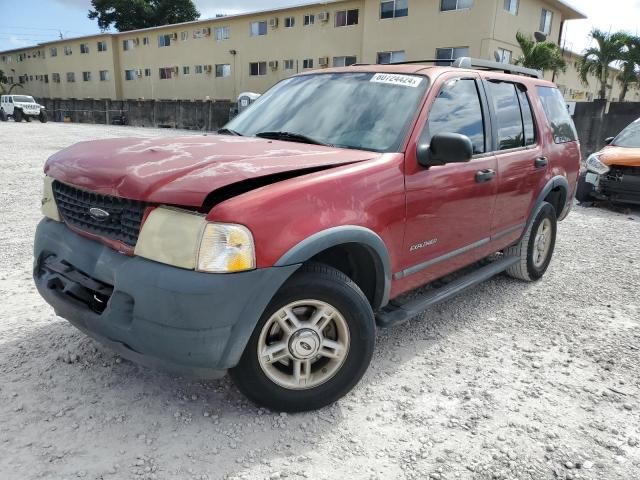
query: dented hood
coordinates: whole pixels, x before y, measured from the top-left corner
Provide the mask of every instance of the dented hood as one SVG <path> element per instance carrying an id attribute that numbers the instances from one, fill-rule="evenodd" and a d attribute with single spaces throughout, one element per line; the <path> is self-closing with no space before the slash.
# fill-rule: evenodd
<path id="1" fill-rule="evenodd" d="M 58 180 L 88 190 L 109 195 L 155 203 L 166 203 L 189 206 L 201 206 L 209 193 L 222 187 L 248 179 L 289 172 L 332 167 L 377 158 L 379 153 L 256 138 L 213 135 L 146 139 L 126 138 L 102 140 L 78 143 L 53 155 L 45 164 L 45 173 Z"/>

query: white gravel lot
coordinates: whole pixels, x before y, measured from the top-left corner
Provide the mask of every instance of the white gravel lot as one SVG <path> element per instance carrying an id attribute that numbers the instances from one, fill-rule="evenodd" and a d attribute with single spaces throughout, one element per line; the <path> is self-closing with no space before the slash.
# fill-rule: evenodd
<path id="1" fill-rule="evenodd" d="M 38 295 L 31 281 L 32 239 L 37 224 L 43 163 L 50 154 L 77 141 L 105 137 L 170 135 L 176 131 L 101 126 L 7 122 L 0 127 L 0 479 L 305 479 L 639 479 L 640 471 L 640 214 L 578 207 L 560 227 L 555 257 L 545 278 L 539 283 L 525 284 L 500 276 L 434 309 L 413 322 L 379 333 L 376 354 L 368 373 L 352 393 L 329 408 L 307 414 L 283 415 L 263 410 L 247 402 L 226 379 L 207 383 L 176 378 L 130 364 L 81 334 L 54 313 Z"/>

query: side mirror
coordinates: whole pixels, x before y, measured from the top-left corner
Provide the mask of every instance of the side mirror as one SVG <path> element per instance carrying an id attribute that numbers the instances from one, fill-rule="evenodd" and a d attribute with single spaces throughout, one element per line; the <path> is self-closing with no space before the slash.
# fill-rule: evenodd
<path id="1" fill-rule="evenodd" d="M 615 138 L 616 137 L 608 137 L 604 140 L 605 144 L 606 145 L 610 145 Z"/>
<path id="2" fill-rule="evenodd" d="M 416 153 L 417 159 L 419 164 L 427 168 L 433 166 L 444 165 L 450 163 L 464 163 L 470 161 L 473 155 L 473 146 L 470 138 L 464 135 L 455 133 L 439 133 L 432 137 L 430 144 L 422 143 L 418 144 Z"/>

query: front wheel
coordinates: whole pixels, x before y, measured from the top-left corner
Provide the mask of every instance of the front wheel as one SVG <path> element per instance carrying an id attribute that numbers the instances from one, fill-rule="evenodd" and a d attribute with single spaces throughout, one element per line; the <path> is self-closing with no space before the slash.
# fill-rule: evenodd
<path id="1" fill-rule="evenodd" d="M 46 123 L 48 119 L 47 113 L 45 110 L 41 110 L 38 117 L 39 117 L 39 121 L 42 123 Z"/>
<path id="2" fill-rule="evenodd" d="M 594 186 L 586 181 L 587 171 L 580 173 L 578 178 L 576 192 L 576 199 L 581 203 L 592 201 L 594 200 L 591 196 L 591 194 L 594 190 Z"/>
<path id="3" fill-rule="evenodd" d="M 17 109 L 15 109 L 13 114 L 13 118 L 15 122 L 21 122 L 23 118 L 23 113 L 21 110 Z"/>
<path id="4" fill-rule="evenodd" d="M 519 261 L 505 271 L 511 277 L 526 281 L 536 281 L 544 275 L 550 263 L 554 251 L 557 231 L 557 221 L 555 209 L 552 205 L 546 202 L 542 202 L 535 212 L 533 222 L 529 226 L 519 243 L 508 248 L 504 251 L 505 256 L 512 257 L 518 257 Z"/>
<path id="5" fill-rule="evenodd" d="M 372 357 L 375 341 L 375 324 L 373 312 L 368 301 L 357 285 L 341 272 L 323 264 L 308 264 L 291 277 L 275 296 L 258 323 L 237 366 L 230 371 L 230 375 L 242 393 L 255 402 L 273 410 L 294 412 L 318 409 L 334 402 L 352 389 L 366 371 Z"/>

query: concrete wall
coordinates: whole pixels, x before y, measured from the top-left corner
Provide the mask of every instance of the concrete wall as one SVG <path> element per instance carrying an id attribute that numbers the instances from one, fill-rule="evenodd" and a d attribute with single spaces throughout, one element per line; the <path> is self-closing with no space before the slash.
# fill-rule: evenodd
<path id="1" fill-rule="evenodd" d="M 601 101 L 578 103 L 573 117 L 581 144 L 583 158 L 601 149 L 604 145 L 604 138 L 615 136 L 629 124 L 640 117 L 640 102 L 609 103 Z"/>
<path id="2" fill-rule="evenodd" d="M 45 105 L 52 121 L 69 121 L 77 123 L 111 124 L 118 117 L 125 115 L 130 126 L 175 128 L 206 131 L 215 131 L 229 121 L 232 104 L 226 101 L 158 101 L 154 100 L 136 101 L 126 101 L 75 99 L 44 99 L 38 100 Z"/>

